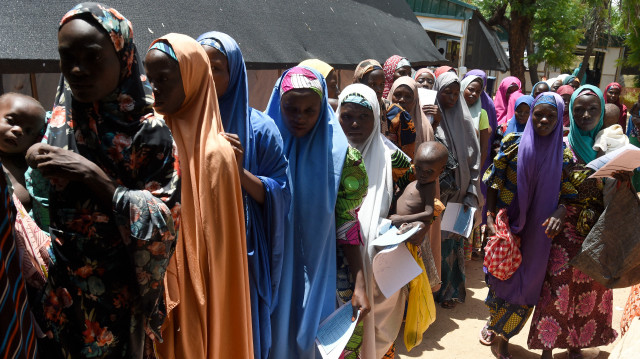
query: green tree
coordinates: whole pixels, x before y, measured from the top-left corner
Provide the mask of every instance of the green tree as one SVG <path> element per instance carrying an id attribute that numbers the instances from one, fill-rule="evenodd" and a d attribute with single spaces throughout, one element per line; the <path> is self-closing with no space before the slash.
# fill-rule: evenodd
<path id="1" fill-rule="evenodd" d="M 640 65 L 640 17 L 638 16 L 640 13 L 640 0 L 620 0 L 619 6 L 621 20 L 618 26 L 625 37 L 625 44 L 629 50 L 625 59 L 627 65 L 639 67 Z"/>
<path id="2" fill-rule="evenodd" d="M 574 58 L 574 50 L 582 37 L 583 31 L 582 23 L 587 11 L 581 4 L 579 0 L 564 0 L 559 5 L 557 0 L 538 0 L 536 4 L 537 10 L 534 17 L 534 22 L 529 41 L 528 54 L 527 58 L 530 66 L 531 79 L 534 83 L 538 81 L 537 76 L 537 64 L 544 61 L 548 66 L 560 68 L 569 66 Z"/>
<path id="3" fill-rule="evenodd" d="M 524 63 L 524 50 L 527 49 L 527 59 L 529 63 L 531 81 L 538 82 L 537 64 L 545 60 L 549 66 L 560 67 L 568 66 L 573 59 L 574 50 L 584 32 L 582 24 L 586 10 L 579 0 L 500 0 L 496 1 L 482 0 L 475 0 L 474 5 L 478 6 L 490 25 L 499 25 L 507 30 L 509 37 L 510 73 L 524 81 L 525 68 Z"/>
<path id="4" fill-rule="evenodd" d="M 526 48 L 536 11 L 536 0 L 497 0 L 493 1 L 485 0 L 479 0 L 474 3 L 488 20 L 488 24 L 492 26 L 500 25 L 506 30 L 509 36 L 509 47 L 510 69 L 511 75 L 517 77 L 524 83 L 525 77 L 524 53 Z"/>

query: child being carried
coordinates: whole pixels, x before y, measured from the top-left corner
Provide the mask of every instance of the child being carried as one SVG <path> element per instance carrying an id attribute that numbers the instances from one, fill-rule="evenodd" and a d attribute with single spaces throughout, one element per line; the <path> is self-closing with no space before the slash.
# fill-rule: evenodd
<path id="1" fill-rule="evenodd" d="M 435 141 L 423 142 L 416 150 L 413 162 L 416 180 L 407 185 L 397 201 L 396 214 L 389 217 L 393 225 L 401 229 L 414 222 L 422 222 L 426 228 L 426 234 L 435 219 L 441 214 L 445 207 L 435 196 L 436 190 L 436 181 L 445 168 L 447 162 L 448 154 L 446 147 Z M 427 241 L 422 240 L 420 247 L 430 284 L 432 288 L 437 286 L 441 283 L 432 254 L 433 250 Z"/>

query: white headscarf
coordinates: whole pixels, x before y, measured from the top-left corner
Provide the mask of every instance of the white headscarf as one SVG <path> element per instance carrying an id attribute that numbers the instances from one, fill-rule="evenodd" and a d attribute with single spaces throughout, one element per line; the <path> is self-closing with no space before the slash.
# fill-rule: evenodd
<path id="1" fill-rule="evenodd" d="M 478 131 L 479 129 L 479 123 L 482 109 L 482 105 L 481 96 L 479 96 L 476 102 L 472 105 L 468 107 L 472 120 L 475 130 Z M 478 79 L 480 79 L 481 87 L 483 83 L 482 80 L 479 76 L 472 75 L 464 78 L 461 82 L 461 97 L 464 97 L 463 94 L 466 88 L 473 82 Z"/>
<path id="2" fill-rule="evenodd" d="M 358 214 L 364 243 L 360 250 L 363 257 L 364 277 L 366 281 L 367 293 L 372 309 L 364 320 L 363 342 L 361 352 L 362 358 L 380 358 L 384 355 L 396 338 L 400 329 L 402 321 L 405 296 L 402 289 L 389 298 L 385 298 L 376 285 L 372 269 L 372 261 L 377 251 L 375 247 L 369 245 L 378 235 L 378 228 L 381 220 L 388 216 L 393 194 L 393 185 L 391 155 L 397 148 L 380 133 L 380 114 L 378 101 L 375 92 L 367 86 L 362 84 L 352 84 L 343 89 L 339 97 L 336 112 L 339 119 L 343 100 L 350 94 L 359 94 L 371 105 L 374 118 L 374 128 L 363 145 L 355 147 L 362 153 L 369 181 L 368 192 L 362 204 Z"/>

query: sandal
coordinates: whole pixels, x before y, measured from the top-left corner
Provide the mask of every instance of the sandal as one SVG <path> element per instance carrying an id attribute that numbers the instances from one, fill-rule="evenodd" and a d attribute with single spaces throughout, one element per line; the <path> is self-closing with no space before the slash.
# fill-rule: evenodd
<path id="1" fill-rule="evenodd" d="M 488 329 L 488 325 L 485 325 L 482 329 L 479 335 L 479 339 L 480 343 L 487 346 L 491 346 L 495 339 L 496 338 L 496 334 L 492 331 Z"/>
<path id="2" fill-rule="evenodd" d="M 452 300 L 447 300 L 440 303 L 441 307 L 445 309 L 454 309 L 456 305 L 456 302 Z"/>

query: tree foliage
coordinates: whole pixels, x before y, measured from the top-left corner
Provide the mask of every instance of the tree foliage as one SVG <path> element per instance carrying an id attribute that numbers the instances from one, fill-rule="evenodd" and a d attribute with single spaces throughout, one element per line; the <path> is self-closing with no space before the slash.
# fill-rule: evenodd
<path id="1" fill-rule="evenodd" d="M 640 0 L 620 0 L 620 17 L 619 30 L 625 35 L 625 44 L 629 49 L 625 60 L 627 65 L 632 66 L 640 66 Z"/>
<path id="2" fill-rule="evenodd" d="M 498 23 L 507 29 L 513 19 L 511 15 L 516 9 L 520 13 L 531 17 L 531 30 L 528 37 L 535 45 L 533 54 L 528 52 L 527 56 L 530 63 L 538 63 L 544 61 L 551 66 L 558 67 L 564 67 L 569 65 L 573 59 L 573 53 L 576 46 L 584 34 L 583 20 L 587 10 L 580 0 L 538 0 L 527 2 L 520 0 L 500 0 L 496 1 L 484 0 L 475 0 L 474 5 L 478 7 L 486 18 L 493 18 L 503 10 L 504 18 L 502 23 Z"/>
<path id="3" fill-rule="evenodd" d="M 581 5 L 578 0 L 562 0 L 560 5 L 558 0 L 538 0 L 536 3 L 537 10 L 534 17 L 534 22 L 531 34 L 531 40 L 536 44 L 534 53 L 528 53 L 529 62 L 537 63 L 545 61 L 551 67 L 565 68 L 569 66 L 574 58 L 574 50 L 580 41 L 584 33 L 583 23 L 583 19 L 586 14 L 587 9 Z"/>

